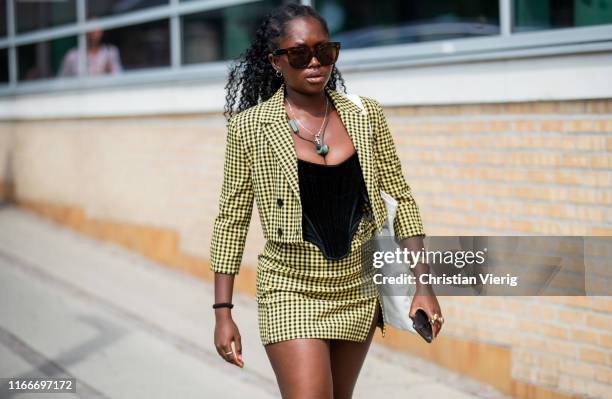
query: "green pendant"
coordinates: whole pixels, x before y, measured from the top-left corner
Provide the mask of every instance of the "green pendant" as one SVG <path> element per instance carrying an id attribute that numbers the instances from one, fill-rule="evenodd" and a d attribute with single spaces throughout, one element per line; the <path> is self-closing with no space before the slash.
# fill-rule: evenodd
<path id="1" fill-rule="evenodd" d="M 329 149 L 328 145 L 324 144 L 323 145 L 317 144 L 316 145 L 316 149 L 318 154 L 323 155 L 327 154 Z"/>
<path id="2" fill-rule="evenodd" d="M 297 125 L 294 119 L 290 119 L 289 122 L 289 124 L 291 128 L 295 135 L 296 134 L 297 134 L 299 130 L 298 129 Z"/>

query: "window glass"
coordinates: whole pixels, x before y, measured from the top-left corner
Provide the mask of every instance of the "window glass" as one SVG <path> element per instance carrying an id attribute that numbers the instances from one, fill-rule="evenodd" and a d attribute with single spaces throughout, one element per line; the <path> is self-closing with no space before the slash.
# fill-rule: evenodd
<path id="1" fill-rule="evenodd" d="M 145 0 L 137 1 L 115 0 L 87 0 L 87 13 L 89 17 L 115 15 L 146 8 L 161 5 L 168 4 L 168 0 Z"/>
<path id="2" fill-rule="evenodd" d="M 18 81 L 27 81 L 51 78 L 58 76 L 62 64 L 71 50 L 77 46 L 77 40 L 76 36 L 71 36 L 33 44 L 24 45 L 17 47 L 18 71 Z"/>
<path id="3" fill-rule="evenodd" d="M 76 22 L 76 11 L 75 0 L 64 0 L 60 1 L 14 1 L 16 18 L 16 29 L 17 33 L 52 27 L 69 23 Z"/>
<path id="4" fill-rule="evenodd" d="M 418 42 L 467 37 L 474 37 L 499 34 L 499 2 L 488 0 L 460 1 L 443 1 L 365 0 L 357 2 L 349 0 L 317 0 L 314 5 L 327 21 L 332 40 L 341 41 L 343 48 L 354 48 Z"/>
<path id="5" fill-rule="evenodd" d="M 3 37 L 7 35 L 7 30 L 6 17 L 7 19 L 6 12 L 6 0 L 0 0 L 0 37 Z"/>
<path id="6" fill-rule="evenodd" d="M 517 32 L 526 31 L 599 25 L 612 23 L 612 0 L 514 0 L 514 25 L 513 30 Z"/>
<path id="7" fill-rule="evenodd" d="M 100 29 L 87 32 L 86 36 L 87 40 L 87 48 L 85 65 L 86 65 L 85 75 L 90 76 L 95 76 L 113 74 L 118 74 L 123 71 L 123 67 L 118 47 L 108 42 L 104 41 L 104 31 Z M 69 50 L 63 59 L 58 75 L 62 77 L 78 76 L 78 48 L 75 46 Z"/>
<path id="8" fill-rule="evenodd" d="M 111 73 L 117 73 L 122 71 L 166 66 L 170 66 L 170 51 L 169 20 L 165 19 L 146 23 L 118 28 L 100 32 L 99 40 L 101 51 L 109 53 L 104 57 L 105 63 L 89 56 L 88 70 L 98 70 L 102 68 Z M 92 50 L 90 33 L 88 39 L 88 48 Z"/>
<path id="9" fill-rule="evenodd" d="M 4 48 L 5 49 L 0 49 L 0 83 L 8 83 L 9 79 L 8 68 L 8 49 Z"/>
<path id="10" fill-rule="evenodd" d="M 262 18 L 272 8 L 282 4 L 282 0 L 265 0 L 257 2 L 211 10 L 182 17 L 182 63 L 189 64 L 230 59 L 239 56 L 242 51 L 248 47 Z"/>

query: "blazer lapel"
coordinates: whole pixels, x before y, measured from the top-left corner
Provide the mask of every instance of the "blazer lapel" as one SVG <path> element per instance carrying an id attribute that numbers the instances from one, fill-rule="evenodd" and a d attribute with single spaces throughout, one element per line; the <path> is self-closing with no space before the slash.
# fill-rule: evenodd
<path id="1" fill-rule="evenodd" d="M 339 116 L 348 132 L 350 137 L 357 152 L 368 195 L 371 199 L 371 194 L 375 192 L 374 167 L 374 162 L 372 149 L 373 141 L 373 134 L 370 130 L 370 125 L 365 111 L 362 111 L 351 101 L 337 92 L 331 91 L 331 96 L 334 100 Z"/>
<path id="2" fill-rule="evenodd" d="M 290 187 L 300 202 L 299 182 L 297 168 L 297 156 L 291 135 L 290 129 L 285 117 L 284 98 L 284 83 L 269 100 L 267 100 L 263 106 L 263 111 L 262 120 L 264 124 L 262 132 L 267 139 L 277 158 L 278 162 L 287 178 Z"/>
<path id="3" fill-rule="evenodd" d="M 267 102 L 263 108 L 263 134 L 267 137 L 269 144 L 274 150 L 279 163 L 286 176 L 292 190 L 301 204 L 300 198 L 299 181 L 297 166 L 297 157 L 290 129 L 286 120 L 284 104 L 284 83 Z M 366 113 L 339 92 L 326 87 L 325 90 L 333 103 L 342 122 L 346 129 L 357 152 L 369 197 L 371 198 L 376 189 L 373 172 L 372 145 L 372 135 Z"/>

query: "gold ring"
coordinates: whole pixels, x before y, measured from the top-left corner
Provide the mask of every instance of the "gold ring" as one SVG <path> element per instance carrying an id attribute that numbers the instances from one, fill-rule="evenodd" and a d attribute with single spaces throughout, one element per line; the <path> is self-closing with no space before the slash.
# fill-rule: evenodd
<path id="1" fill-rule="evenodd" d="M 431 325 L 437 321 L 439 321 L 441 325 L 444 323 L 444 318 L 436 313 L 435 312 L 433 316 L 430 320 Z"/>

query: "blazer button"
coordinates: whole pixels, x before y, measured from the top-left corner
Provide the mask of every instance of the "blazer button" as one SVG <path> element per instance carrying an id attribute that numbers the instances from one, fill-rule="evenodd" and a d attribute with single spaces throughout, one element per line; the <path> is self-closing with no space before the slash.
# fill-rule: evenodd
<path id="1" fill-rule="evenodd" d="M 282 236 L 283 233 L 282 228 L 278 228 L 277 231 L 278 236 Z"/>
<path id="2" fill-rule="evenodd" d="M 277 201 L 277 207 L 280 208 L 283 206 L 283 202 L 282 198 L 278 198 Z"/>

